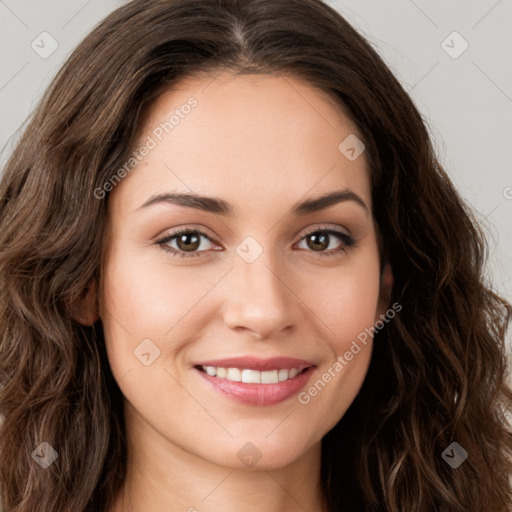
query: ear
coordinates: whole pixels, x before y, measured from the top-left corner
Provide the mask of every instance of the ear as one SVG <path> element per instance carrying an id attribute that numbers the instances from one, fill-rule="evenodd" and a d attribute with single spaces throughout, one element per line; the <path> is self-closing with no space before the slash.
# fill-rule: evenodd
<path id="1" fill-rule="evenodd" d="M 93 325 L 99 318 L 96 281 L 93 280 L 77 302 L 73 305 L 71 314 L 72 318 L 82 325 L 89 326 Z"/>
<path id="2" fill-rule="evenodd" d="M 388 292 L 390 292 L 393 285 L 394 280 L 392 272 L 391 265 L 388 263 L 386 263 L 382 271 L 381 280 L 381 287 L 385 288 Z"/>
<path id="3" fill-rule="evenodd" d="M 389 307 L 391 292 L 394 280 L 392 271 L 390 263 L 385 263 L 381 275 L 380 287 L 379 306 L 379 314 L 385 314 L 385 313 Z"/>

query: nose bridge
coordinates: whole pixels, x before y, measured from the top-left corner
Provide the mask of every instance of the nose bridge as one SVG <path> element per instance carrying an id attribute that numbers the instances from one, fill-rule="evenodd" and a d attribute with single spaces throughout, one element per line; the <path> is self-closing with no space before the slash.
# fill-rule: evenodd
<path id="1" fill-rule="evenodd" d="M 254 237 L 248 236 L 237 246 L 233 263 L 233 267 L 227 287 L 229 298 L 228 305 L 225 311 L 225 323 L 232 328 L 245 328 L 251 330 L 261 338 L 270 336 L 293 324 L 296 318 L 296 306 L 293 295 L 285 284 L 286 280 L 280 275 L 282 271 L 274 250 L 265 248 Z"/>

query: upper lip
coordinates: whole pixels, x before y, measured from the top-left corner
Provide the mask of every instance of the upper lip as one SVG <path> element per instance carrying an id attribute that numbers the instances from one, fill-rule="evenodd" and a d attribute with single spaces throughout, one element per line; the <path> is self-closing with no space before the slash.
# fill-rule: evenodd
<path id="1" fill-rule="evenodd" d="M 311 366 L 316 366 L 312 362 L 301 359 L 286 357 L 277 357 L 264 359 L 250 356 L 243 357 L 236 357 L 213 360 L 201 361 L 194 366 L 208 366 L 228 368 L 250 369 L 262 371 L 266 370 L 283 369 L 290 369 L 295 368 L 302 370 Z"/>

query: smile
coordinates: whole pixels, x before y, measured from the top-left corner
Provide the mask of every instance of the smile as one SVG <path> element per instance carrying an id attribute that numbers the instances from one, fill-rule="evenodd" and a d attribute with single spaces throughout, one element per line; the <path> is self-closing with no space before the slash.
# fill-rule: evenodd
<path id="1" fill-rule="evenodd" d="M 266 406 L 276 404 L 290 398 L 304 388 L 316 368 L 314 362 L 285 357 L 278 357 L 264 360 L 252 357 L 240 357 L 211 361 L 203 361 L 193 367 L 206 384 L 221 395 L 242 404 L 256 406 Z"/>

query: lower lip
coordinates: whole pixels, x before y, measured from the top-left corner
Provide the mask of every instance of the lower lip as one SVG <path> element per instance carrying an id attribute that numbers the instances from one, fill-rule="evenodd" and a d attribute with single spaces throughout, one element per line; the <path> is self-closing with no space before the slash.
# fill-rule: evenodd
<path id="1" fill-rule="evenodd" d="M 291 379 L 273 384 L 253 384 L 231 381 L 227 379 L 214 377 L 196 368 L 195 369 L 214 389 L 222 393 L 226 396 L 234 400 L 247 405 L 260 406 L 272 405 L 283 401 L 298 393 L 305 385 L 316 367 L 309 367 L 304 371 Z"/>

